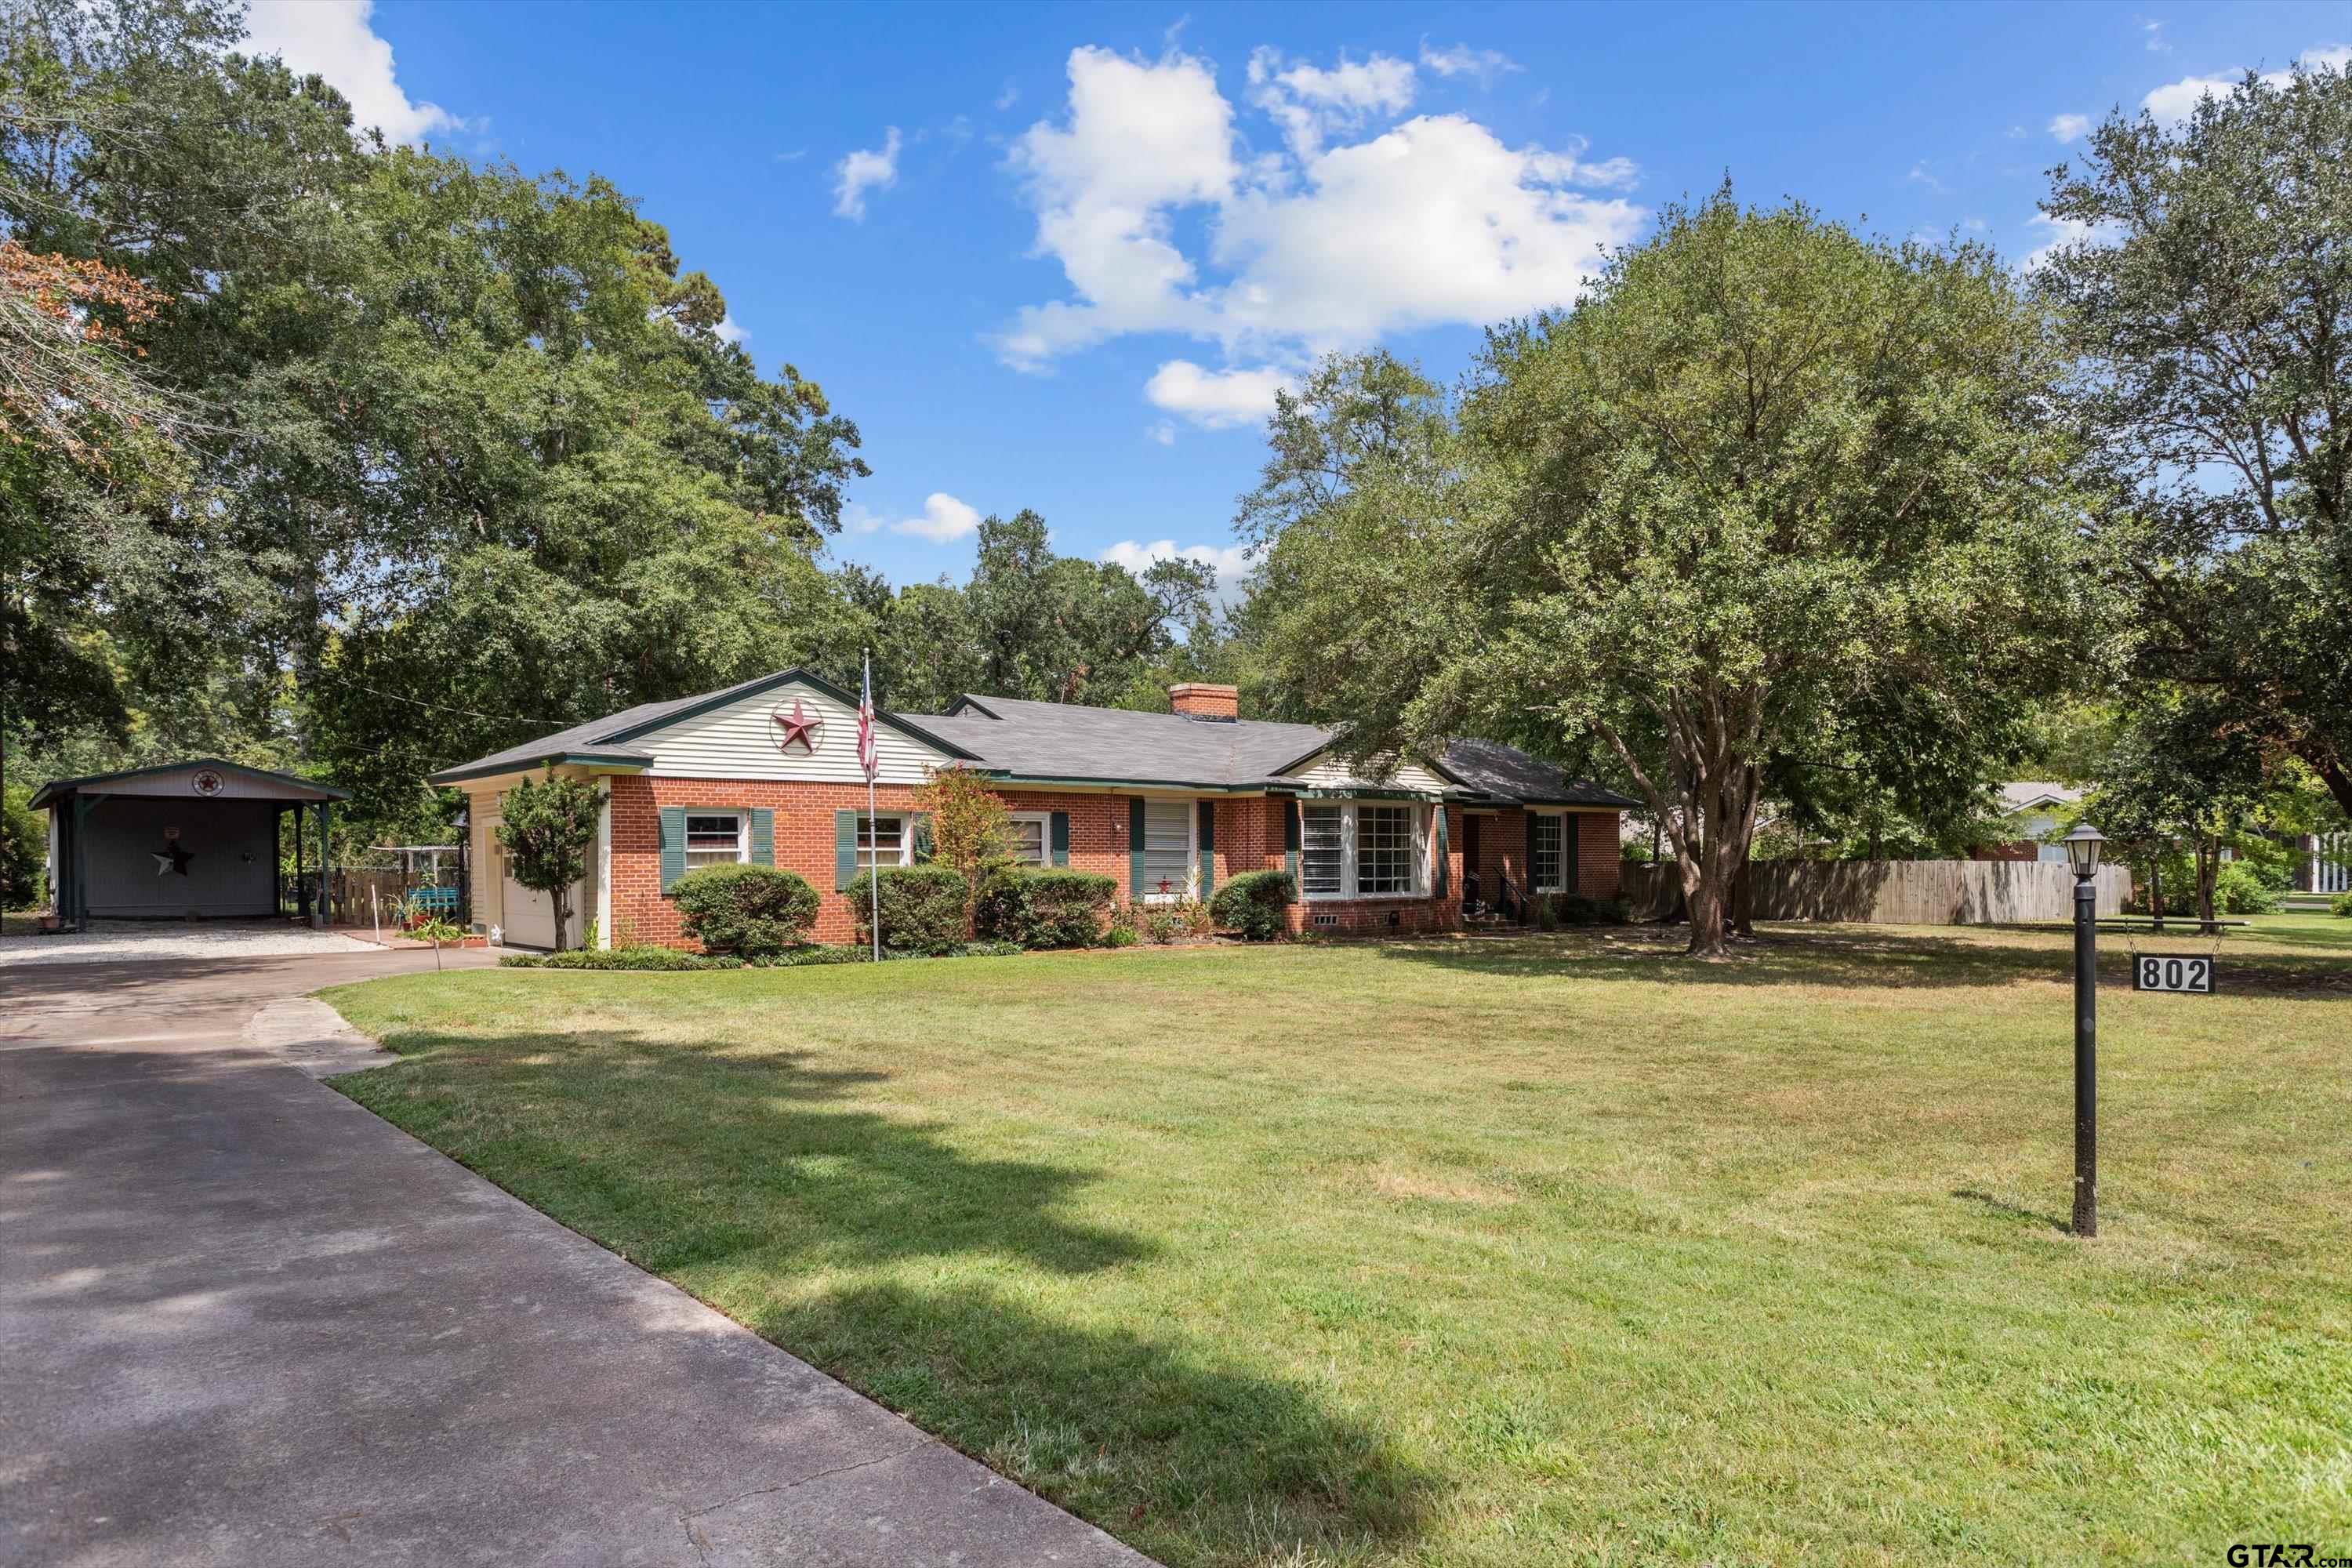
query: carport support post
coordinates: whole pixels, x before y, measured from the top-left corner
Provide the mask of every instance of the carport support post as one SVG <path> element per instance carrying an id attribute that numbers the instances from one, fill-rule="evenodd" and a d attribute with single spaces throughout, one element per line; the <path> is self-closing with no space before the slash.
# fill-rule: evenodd
<path id="1" fill-rule="evenodd" d="M 310 918 L 310 903 L 304 866 L 304 806 L 299 800 L 294 806 L 297 909 L 298 920 L 307 924 Z"/>
<path id="2" fill-rule="evenodd" d="M 312 922 L 315 927 L 323 929 L 331 923 L 332 897 L 331 834 L 331 807 L 330 802 L 322 799 L 318 805 L 318 819 L 321 841 L 320 886 Z"/>
<path id="3" fill-rule="evenodd" d="M 86 932 L 89 928 L 87 885 L 86 827 L 90 798 L 77 789 L 73 795 L 73 826 L 70 875 L 77 929 Z"/>

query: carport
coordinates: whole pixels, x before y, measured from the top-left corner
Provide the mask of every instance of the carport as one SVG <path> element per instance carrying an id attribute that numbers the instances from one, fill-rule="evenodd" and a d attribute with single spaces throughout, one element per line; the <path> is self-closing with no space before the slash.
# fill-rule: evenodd
<path id="1" fill-rule="evenodd" d="M 289 775 L 209 758 L 52 782 L 37 790 L 29 804 L 50 812 L 49 866 L 58 919 L 87 931 L 92 919 L 257 919 L 280 913 L 278 868 L 283 816 L 294 813 L 299 913 L 315 926 L 328 923 L 324 895 L 314 905 L 300 874 L 305 814 L 316 809 L 320 844 L 326 844 L 332 803 L 349 798 L 349 792 Z"/>

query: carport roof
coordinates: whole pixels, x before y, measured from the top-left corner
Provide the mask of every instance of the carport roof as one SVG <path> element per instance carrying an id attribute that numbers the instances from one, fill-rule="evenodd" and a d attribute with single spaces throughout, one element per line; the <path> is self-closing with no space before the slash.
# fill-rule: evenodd
<path id="1" fill-rule="evenodd" d="M 351 792 L 293 775 L 256 768 L 214 757 L 199 757 L 145 767 L 50 781 L 39 786 L 27 805 L 35 810 L 78 793 L 107 793 L 107 786 L 180 772 L 209 767 L 266 787 L 262 792 L 238 798 L 310 802 L 348 800 Z"/>

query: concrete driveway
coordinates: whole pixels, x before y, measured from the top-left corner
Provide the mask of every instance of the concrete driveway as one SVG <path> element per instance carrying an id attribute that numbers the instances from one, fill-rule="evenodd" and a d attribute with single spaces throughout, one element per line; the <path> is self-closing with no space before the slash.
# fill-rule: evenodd
<path id="1" fill-rule="evenodd" d="M 311 1077 L 379 1059 L 300 993 L 344 980 L 432 966 L 427 952 L 234 963 L 46 965 L 0 974 L 0 1563 L 21 1565 L 415 1563 L 719 1564 L 1145 1564 L 1145 1560 L 519 1202 L 332 1092 Z"/>

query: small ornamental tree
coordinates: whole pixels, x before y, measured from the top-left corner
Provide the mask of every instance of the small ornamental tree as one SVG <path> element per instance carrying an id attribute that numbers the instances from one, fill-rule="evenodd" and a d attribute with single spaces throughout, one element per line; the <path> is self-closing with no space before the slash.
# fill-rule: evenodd
<path id="1" fill-rule="evenodd" d="M 975 772 L 959 765 L 932 769 L 918 797 L 918 809 L 929 816 L 930 862 L 954 869 L 961 876 L 968 892 L 965 910 L 965 935 L 971 934 L 977 892 L 999 871 L 1012 866 L 1010 816 L 1003 800 Z"/>
<path id="2" fill-rule="evenodd" d="M 583 781 L 554 778 L 551 773 L 542 784 L 522 778 L 505 796 L 496 837 L 507 858 L 507 870 L 521 887 L 551 895 L 554 921 L 554 948 L 563 950 L 571 915 L 571 889 L 586 872 L 588 852 L 594 840 L 603 795 L 594 785 Z"/>

